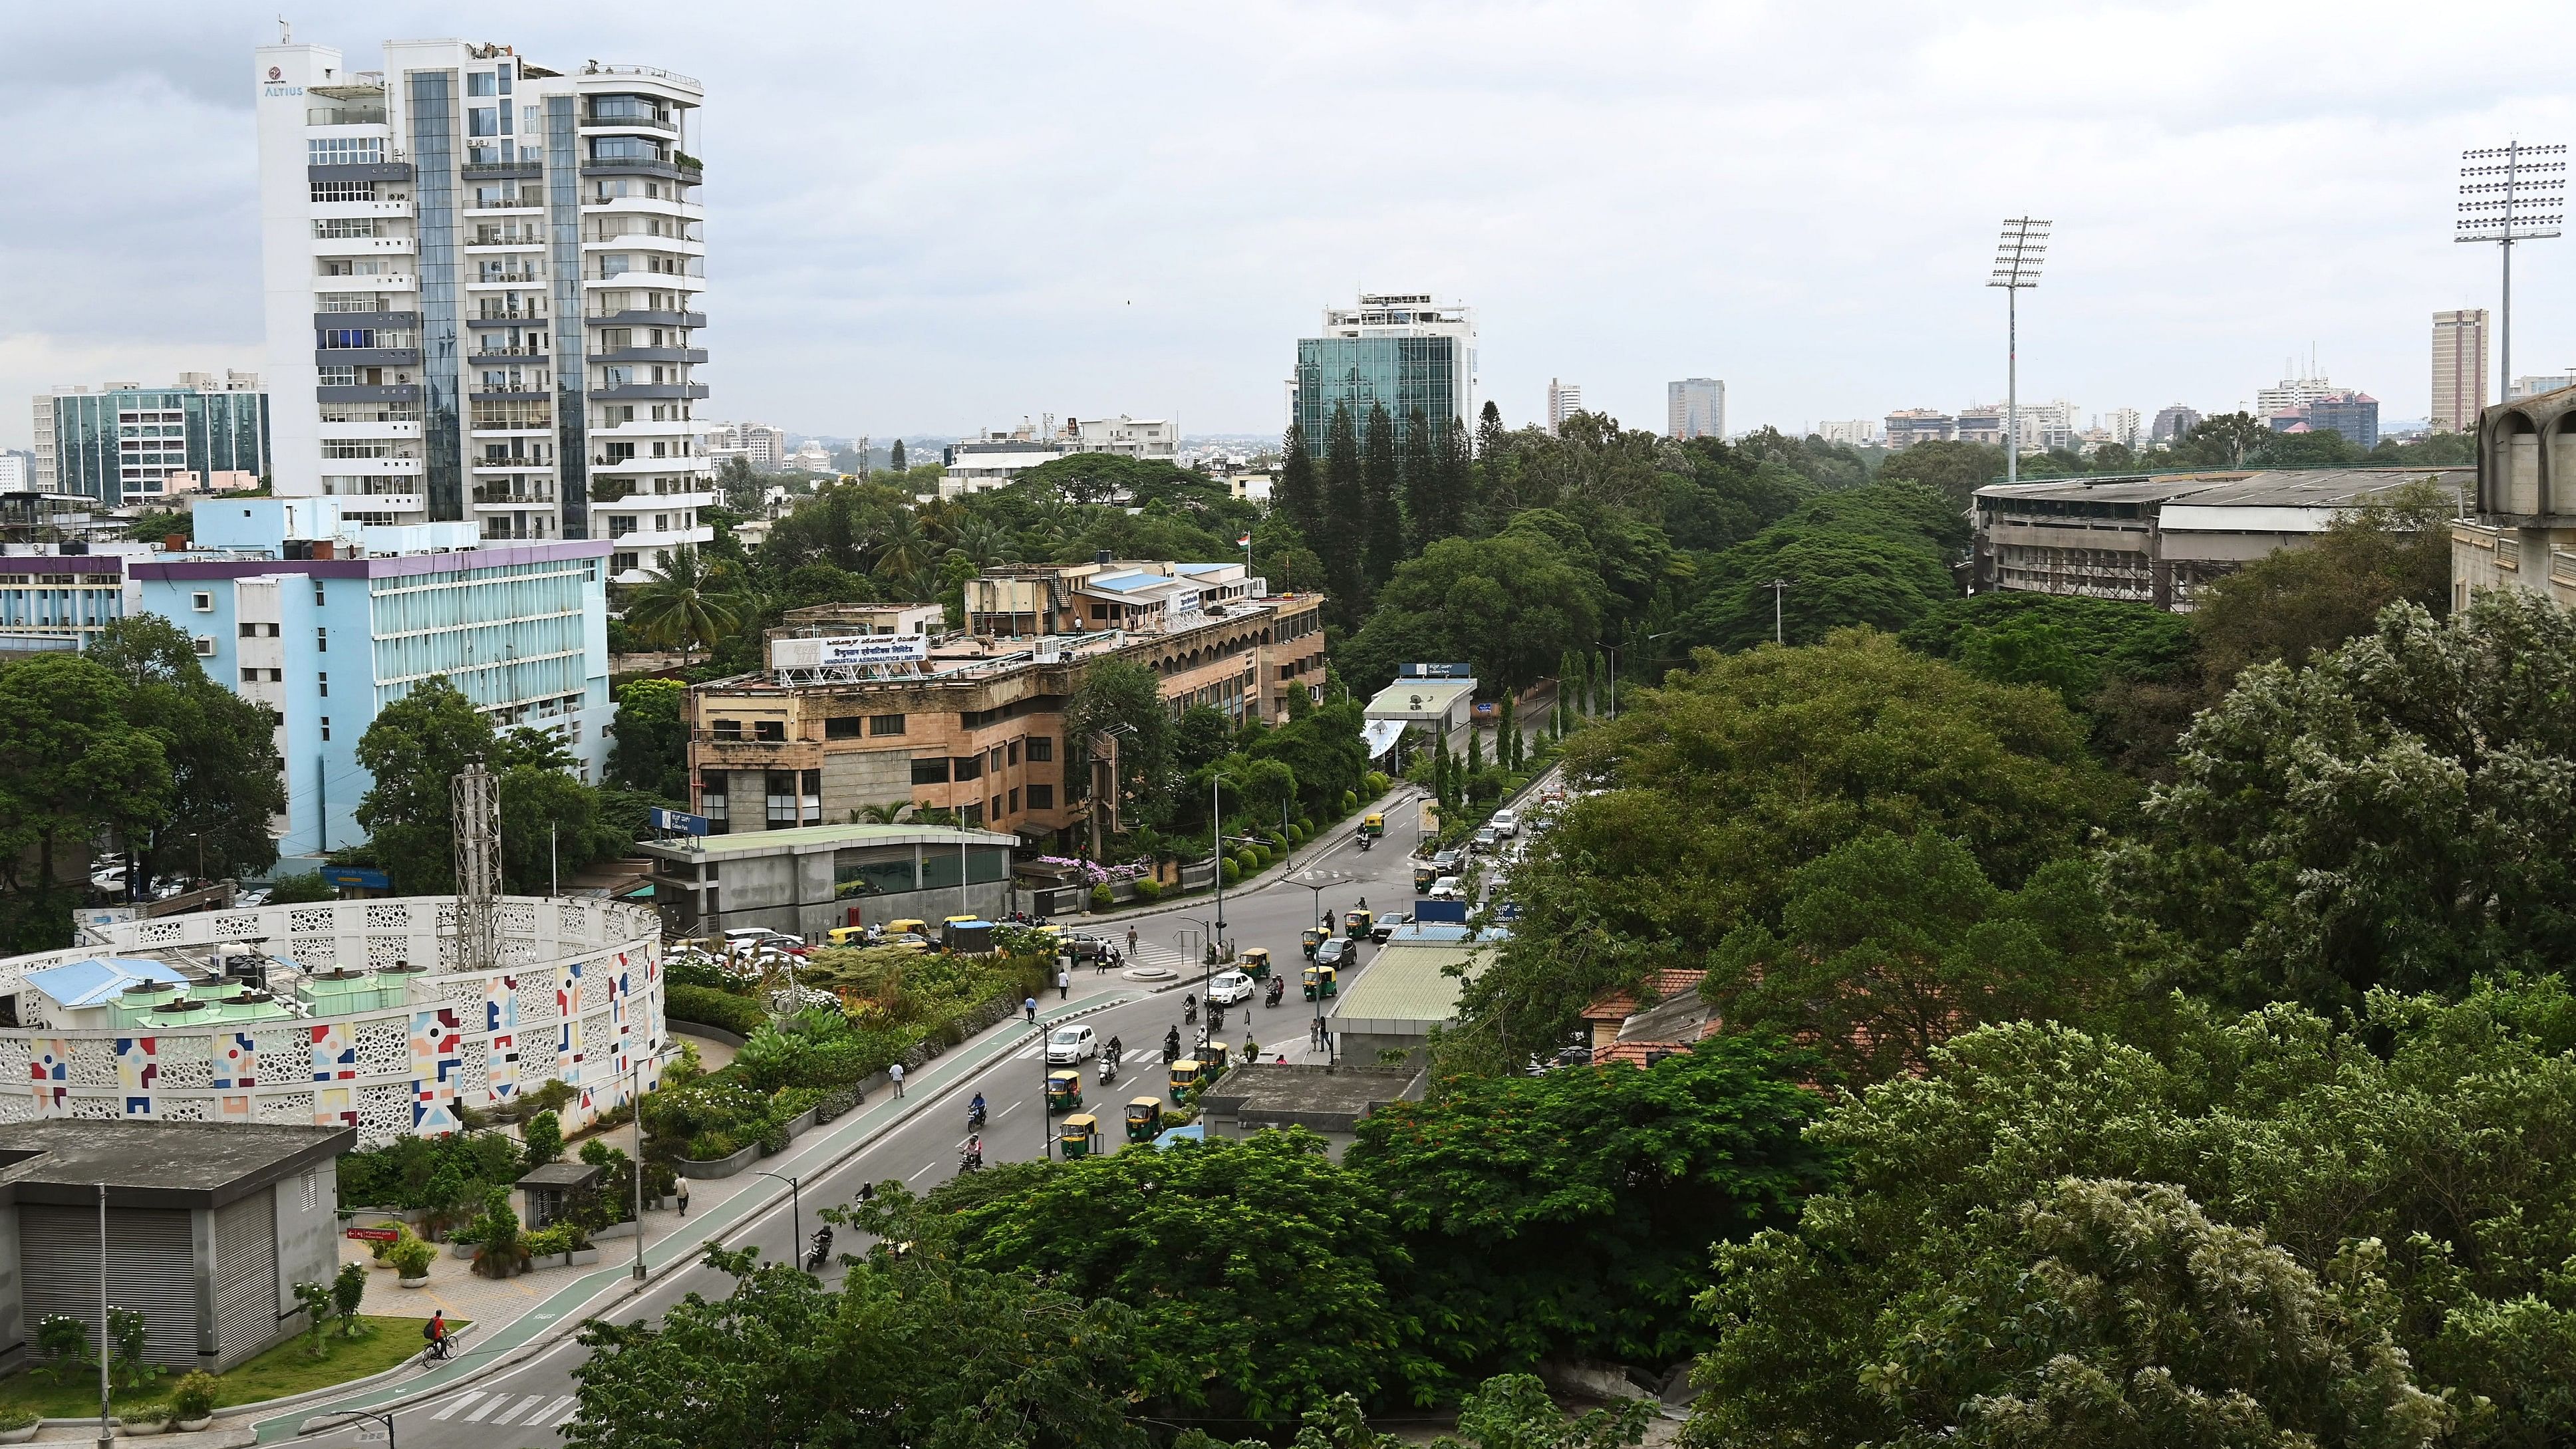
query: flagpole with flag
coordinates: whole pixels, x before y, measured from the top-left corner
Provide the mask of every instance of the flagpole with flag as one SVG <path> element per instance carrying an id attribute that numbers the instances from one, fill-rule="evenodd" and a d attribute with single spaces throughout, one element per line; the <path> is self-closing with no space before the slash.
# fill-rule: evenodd
<path id="1" fill-rule="evenodd" d="M 1250 576 L 1252 568 L 1252 533 L 1247 531 L 1238 538 L 1238 545 L 1243 548 L 1245 555 L 1247 578 Z"/>

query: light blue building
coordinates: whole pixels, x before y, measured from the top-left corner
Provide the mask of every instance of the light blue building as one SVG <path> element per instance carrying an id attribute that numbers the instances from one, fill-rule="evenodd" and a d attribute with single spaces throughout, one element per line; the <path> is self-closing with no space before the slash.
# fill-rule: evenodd
<path id="1" fill-rule="evenodd" d="M 126 572 L 135 607 L 170 618 L 190 634 L 207 674 L 274 712 L 288 798 L 287 815 L 274 823 L 283 870 L 363 838 L 353 813 L 373 780 L 356 758 L 357 745 L 380 708 L 442 673 L 501 728 L 524 726 L 557 733 L 589 782 L 602 776 L 613 709 L 608 692 L 604 567 L 609 541 L 569 540 L 479 547 L 473 523 L 365 526 L 343 520 L 337 498 L 205 499 L 194 504 L 194 547 L 186 553 L 129 558 Z"/>

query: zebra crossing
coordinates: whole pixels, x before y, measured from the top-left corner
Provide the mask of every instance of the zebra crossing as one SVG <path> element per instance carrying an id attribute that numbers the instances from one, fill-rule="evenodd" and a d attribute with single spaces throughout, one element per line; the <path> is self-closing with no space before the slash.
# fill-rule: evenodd
<path id="1" fill-rule="evenodd" d="M 463 1413 L 463 1422 L 500 1427 L 517 1422 L 522 1429 L 560 1428 L 571 1421 L 578 1409 L 574 1396 L 519 1395 L 508 1392 L 489 1394 L 480 1390 L 468 1390 L 432 1416 L 434 1421 L 445 1421 Z"/>

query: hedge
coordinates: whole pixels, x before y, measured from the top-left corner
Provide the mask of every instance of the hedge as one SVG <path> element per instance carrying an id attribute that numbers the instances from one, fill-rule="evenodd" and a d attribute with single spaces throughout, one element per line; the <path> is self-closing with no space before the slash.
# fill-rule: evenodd
<path id="1" fill-rule="evenodd" d="M 700 986 L 672 984 L 665 989 L 665 1015 L 677 1022 L 714 1026 L 747 1038 L 768 1024 L 768 1018 L 758 1002 L 750 997 Z"/>

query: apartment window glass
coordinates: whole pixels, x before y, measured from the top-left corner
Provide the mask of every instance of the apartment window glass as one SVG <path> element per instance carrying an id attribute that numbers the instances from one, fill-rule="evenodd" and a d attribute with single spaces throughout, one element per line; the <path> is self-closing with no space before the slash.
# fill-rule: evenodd
<path id="1" fill-rule="evenodd" d="M 782 742 L 786 739 L 784 722 L 776 720 L 755 721 L 755 738 L 760 741 L 769 742 Z"/>
<path id="2" fill-rule="evenodd" d="M 493 72 L 472 72 L 467 75 L 467 95 L 476 97 L 493 96 L 498 95 L 497 74 Z"/>
<path id="3" fill-rule="evenodd" d="M 714 737 L 720 741 L 739 741 L 743 738 L 741 721 L 719 719 L 713 722 Z"/>
<path id="4" fill-rule="evenodd" d="M 213 606 L 212 593 L 202 592 L 192 594 L 192 608 L 198 612 L 212 612 Z"/>
<path id="5" fill-rule="evenodd" d="M 962 808 L 963 825 L 969 828 L 980 828 L 984 822 L 984 808 L 978 804 L 970 804 Z"/>
<path id="6" fill-rule="evenodd" d="M 317 637 L 317 652 L 327 652 L 328 644 L 327 627 L 317 627 L 316 633 Z"/>
<path id="7" fill-rule="evenodd" d="M 949 760 L 945 757 L 914 758 L 911 762 L 911 782 L 916 785 L 947 783 L 949 777 Z"/>
<path id="8" fill-rule="evenodd" d="M 319 697 L 328 698 L 328 679 L 327 672 L 317 672 L 317 685 Z"/>
<path id="9" fill-rule="evenodd" d="M 958 757 L 954 760 L 954 780 L 961 782 L 979 779 L 983 771 L 984 757 L 979 753 L 974 755 Z"/>
<path id="10" fill-rule="evenodd" d="M 308 163 L 314 165 L 379 164 L 383 161 L 384 137 L 332 137 L 308 139 Z"/>
<path id="11" fill-rule="evenodd" d="M 858 737 L 862 731 L 862 716 L 837 716 L 826 719 L 825 739 L 844 739 Z"/>
<path id="12" fill-rule="evenodd" d="M 1016 766 L 1021 762 L 1021 741 L 1013 740 L 1007 745 L 1007 763 Z"/>
<path id="13" fill-rule="evenodd" d="M 1015 788 L 1008 792 L 1009 812 L 1015 814 L 1019 812 L 1021 791 Z"/>
<path id="14" fill-rule="evenodd" d="M 1052 737 L 1029 737 L 1026 741 L 1028 759 L 1032 762 L 1051 762 L 1054 758 Z"/>
<path id="15" fill-rule="evenodd" d="M 1034 811 L 1054 809 L 1054 786 L 1046 784 L 1032 784 L 1027 789 L 1028 808 Z"/>
<path id="16" fill-rule="evenodd" d="M 905 732 L 905 716 L 898 714 L 872 715 L 868 720 L 868 733 L 873 736 L 902 736 Z"/>
<path id="17" fill-rule="evenodd" d="M 321 741 L 328 742 L 331 738 L 331 721 L 329 717 L 320 717 L 319 721 Z"/>

